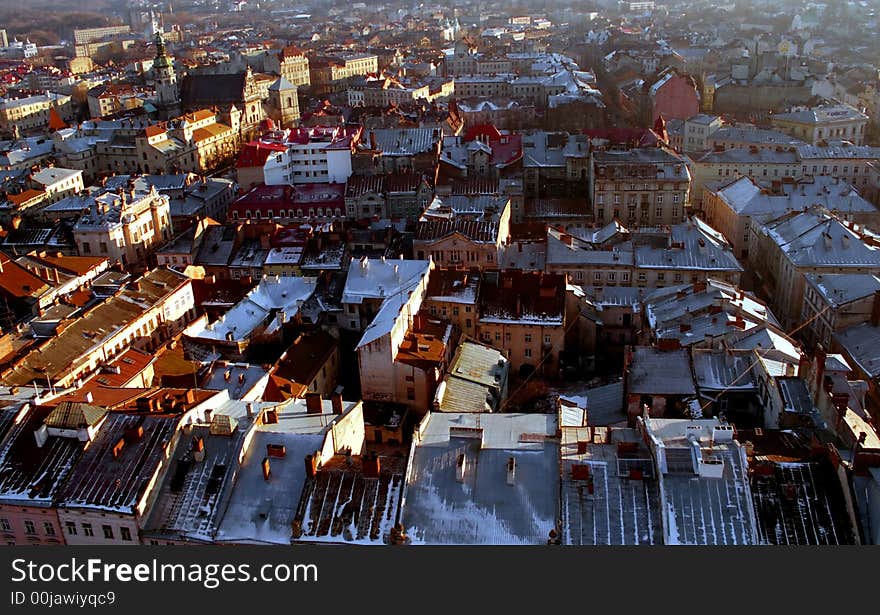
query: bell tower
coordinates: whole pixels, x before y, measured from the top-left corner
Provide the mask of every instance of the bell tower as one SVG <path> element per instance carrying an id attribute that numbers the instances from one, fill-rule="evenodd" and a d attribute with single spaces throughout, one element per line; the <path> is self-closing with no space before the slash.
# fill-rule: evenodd
<path id="1" fill-rule="evenodd" d="M 155 83 L 157 99 L 157 105 L 164 117 L 168 118 L 180 115 L 180 104 L 177 79 L 172 62 L 167 53 L 161 30 L 156 32 L 156 56 L 153 63 L 153 68 L 155 75 Z"/>
<path id="2" fill-rule="evenodd" d="M 292 84 L 284 77 L 279 77 L 268 89 L 268 103 L 267 105 L 270 117 L 281 127 L 288 128 L 296 124 L 300 118 L 298 99 L 298 90 L 296 86 Z"/>

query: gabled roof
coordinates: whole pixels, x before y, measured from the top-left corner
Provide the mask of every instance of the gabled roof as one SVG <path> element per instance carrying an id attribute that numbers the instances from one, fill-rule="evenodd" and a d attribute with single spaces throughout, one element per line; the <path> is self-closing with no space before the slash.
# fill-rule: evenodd
<path id="1" fill-rule="evenodd" d="M 84 403 L 72 402 L 63 402 L 50 412 L 45 421 L 46 427 L 53 427 L 61 429 L 79 429 L 88 427 L 92 427 L 99 423 L 108 413 L 107 409 Z"/>
<path id="2" fill-rule="evenodd" d="M 414 240 L 419 241 L 435 241 L 456 234 L 475 242 L 490 243 L 497 241 L 498 227 L 495 222 L 483 220 L 479 221 L 457 217 L 452 219 L 434 219 L 418 221 Z"/>

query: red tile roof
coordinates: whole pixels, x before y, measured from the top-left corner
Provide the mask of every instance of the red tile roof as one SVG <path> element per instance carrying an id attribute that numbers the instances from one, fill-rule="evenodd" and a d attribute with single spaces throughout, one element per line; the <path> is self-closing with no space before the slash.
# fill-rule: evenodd
<path id="1" fill-rule="evenodd" d="M 16 298 L 37 297 L 50 288 L 46 282 L 26 269 L 26 268 L 11 260 L 4 254 L 0 254 L 0 290 L 12 297 Z"/>
<path id="2" fill-rule="evenodd" d="M 29 201 L 45 195 L 45 191 L 41 190 L 28 189 L 19 194 L 8 194 L 7 199 L 17 206 L 19 206 Z"/>
<path id="3" fill-rule="evenodd" d="M 286 151 L 287 147 L 280 143 L 276 143 L 255 141 L 245 145 L 240 154 L 237 163 L 237 168 L 258 167 L 262 167 L 270 155 Z"/>
<path id="4" fill-rule="evenodd" d="M 50 255 L 51 254 L 29 254 L 32 259 L 41 261 L 63 271 L 80 276 L 86 274 L 99 267 L 109 260 L 105 257 L 69 256 L 58 253 Z"/>

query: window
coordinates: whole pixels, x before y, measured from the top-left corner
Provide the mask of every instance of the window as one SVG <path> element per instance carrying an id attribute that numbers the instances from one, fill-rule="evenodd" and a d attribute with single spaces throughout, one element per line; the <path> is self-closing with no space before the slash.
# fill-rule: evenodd
<path id="1" fill-rule="evenodd" d="M 46 521 L 48 522 L 44 522 L 44 532 L 46 536 L 56 536 L 56 533 L 54 525 L 50 522 Z"/>
<path id="2" fill-rule="evenodd" d="M 65 525 L 66 529 L 68 535 L 73 535 L 73 536 L 77 535 L 77 528 L 75 523 L 73 522 L 68 521 Z"/>
<path id="3" fill-rule="evenodd" d="M 499 341 L 501 340 L 501 336 L 500 332 L 495 332 L 495 341 Z"/>
<path id="4" fill-rule="evenodd" d="M 630 276 L 629 272 L 623 272 L 622 275 L 622 281 L 624 282 L 628 282 L 630 278 Z"/>
<path id="5" fill-rule="evenodd" d="M 530 357 L 532 356 L 530 348 L 526 348 L 524 351 L 524 356 L 526 357 Z"/>
<path id="6" fill-rule="evenodd" d="M 641 283 L 642 282 L 646 281 L 646 274 L 644 273 L 639 273 L 638 275 L 638 279 Z"/>
<path id="7" fill-rule="evenodd" d="M 34 522 L 30 520 L 26 520 L 24 523 L 25 529 L 25 533 L 29 535 L 36 535 L 36 530 Z"/>
<path id="8" fill-rule="evenodd" d="M 660 207 L 656 207 L 655 212 L 655 217 L 658 218 L 662 218 L 663 213 L 663 209 L 662 206 Z"/>
<path id="9" fill-rule="evenodd" d="M 659 281 L 664 281 L 665 279 L 665 273 L 663 272 L 659 272 L 657 275 L 658 282 Z"/>
<path id="10" fill-rule="evenodd" d="M 105 540 L 106 539 L 110 539 L 111 541 L 114 537 L 112 526 L 108 525 L 103 525 L 102 528 Z"/>
<path id="11" fill-rule="evenodd" d="M 407 399 L 410 400 L 415 400 L 415 389 L 412 387 L 408 387 L 407 390 Z"/>
<path id="12" fill-rule="evenodd" d="M 602 278 L 602 274 L 600 271 L 596 271 L 595 273 L 594 271 L 594 279 L 597 280 L 601 280 Z"/>
<path id="13" fill-rule="evenodd" d="M 616 279 L 616 272 L 609 272 L 608 275 L 608 280 L 611 281 L 615 281 Z"/>
<path id="14" fill-rule="evenodd" d="M 84 254 L 90 254 L 91 252 L 91 248 L 89 242 L 83 242 L 82 245 L 82 250 Z"/>
<path id="15" fill-rule="evenodd" d="M 12 529 L 8 519 L 4 518 L 3 518 L 1 519 L 0 520 L 0 530 L 8 532 Z"/>
<path id="16" fill-rule="evenodd" d="M 532 342 L 531 334 L 525 334 L 524 338 L 526 343 L 531 343 L 531 340 Z"/>
<path id="17" fill-rule="evenodd" d="M 82 526 L 83 532 L 85 536 L 89 536 L 90 537 L 94 535 L 93 532 L 92 524 L 90 523 L 83 523 Z"/>
<path id="18" fill-rule="evenodd" d="M 549 334 L 544 336 L 544 341 L 546 344 L 550 344 L 551 342 L 551 337 Z"/>
<path id="19" fill-rule="evenodd" d="M 678 273 L 674 274 L 674 281 L 677 282 L 681 282 L 682 280 L 682 275 L 681 273 Z"/>

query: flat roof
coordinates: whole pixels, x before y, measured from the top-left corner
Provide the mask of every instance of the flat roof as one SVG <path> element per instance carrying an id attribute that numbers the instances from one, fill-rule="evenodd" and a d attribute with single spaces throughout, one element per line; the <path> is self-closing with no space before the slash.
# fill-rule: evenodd
<path id="1" fill-rule="evenodd" d="M 627 545 L 662 544 L 663 538 L 658 489 L 650 453 L 643 445 L 639 446 L 637 436 L 627 439 L 634 444 L 619 447 L 617 443 L 594 443 L 590 441 L 589 428 L 564 428 L 562 432 L 562 493 L 561 510 L 563 543 L 571 545 Z M 578 453 L 578 441 L 587 442 L 584 453 Z M 612 430 L 611 434 L 634 430 Z"/>
<path id="2" fill-rule="evenodd" d="M 421 441 L 414 449 L 402 521 L 413 544 L 546 544 L 550 531 L 557 526 L 559 490 L 559 446 L 555 438 L 557 423 L 556 415 L 526 414 L 431 413 L 421 434 Z M 465 472 L 461 484 L 456 478 L 456 460 L 462 453 L 465 457 Z M 515 464 L 513 486 L 507 483 L 507 467 L 512 457 Z M 460 437 L 460 433 L 472 433 L 481 429 L 482 439 L 470 437 Z"/>

